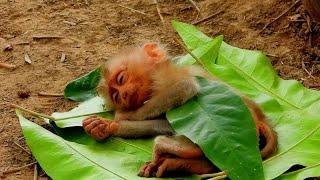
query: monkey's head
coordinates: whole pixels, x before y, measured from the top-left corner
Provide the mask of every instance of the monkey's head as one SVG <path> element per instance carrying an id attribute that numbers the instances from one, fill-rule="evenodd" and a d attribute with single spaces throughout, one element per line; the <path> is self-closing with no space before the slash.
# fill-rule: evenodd
<path id="1" fill-rule="evenodd" d="M 105 65 L 102 69 L 102 74 L 103 78 L 98 89 L 99 94 L 111 101 L 115 109 L 130 110 L 134 110 L 140 107 L 150 98 L 152 91 L 152 71 L 154 71 L 157 64 L 166 61 L 166 55 L 165 51 L 160 48 L 157 44 L 153 43 L 147 43 L 141 47 L 125 53 L 118 57 L 107 61 Z"/>

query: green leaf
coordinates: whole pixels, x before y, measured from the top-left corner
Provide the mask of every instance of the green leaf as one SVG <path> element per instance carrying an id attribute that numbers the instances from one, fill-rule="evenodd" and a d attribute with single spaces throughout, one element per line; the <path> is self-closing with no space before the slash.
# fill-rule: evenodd
<path id="1" fill-rule="evenodd" d="M 296 81 L 292 80 L 282 80 L 276 73 L 272 67 L 271 63 L 263 53 L 259 51 L 254 51 L 246 50 L 230 46 L 229 44 L 223 43 L 220 49 L 219 56 L 216 63 L 222 65 L 228 66 L 233 69 L 237 72 L 243 77 L 257 90 L 257 94 L 263 93 L 278 101 L 281 105 L 288 109 L 300 110 L 305 108 L 320 100 L 320 92 L 304 88 L 302 84 Z M 308 96 L 304 95 L 308 94 Z"/>
<path id="2" fill-rule="evenodd" d="M 253 99 L 260 104 L 264 111 L 270 118 L 271 123 L 278 135 L 279 146 L 277 154 L 265 161 L 264 162 L 264 171 L 266 179 L 272 179 L 278 177 L 294 165 L 300 164 L 312 169 L 320 162 L 320 153 L 318 144 L 320 144 L 320 116 L 317 112 L 320 107 L 320 93 L 306 88 L 301 84 L 296 81 L 281 79 L 273 69 L 265 55 L 259 51 L 253 51 L 237 48 L 229 45 L 223 42 L 220 48 L 219 54 L 215 64 L 207 69 L 222 80 Z M 189 33 L 196 37 L 193 39 L 181 37 L 189 48 L 194 42 L 201 47 L 212 39 L 190 25 L 181 22 L 176 29 L 180 35 Z M 303 175 L 306 177 L 315 177 L 320 175 L 315 171 L 309 171 Z"/>
<path id="3" fill-rule="evenodd" d="M 200 58 L 201 59 L 206 60 L 215 61 L 218 56 L 218 54 L 221 44 L 223 40 L 223 36 L 219 36 L 217 37 L 205 44 L 201 46 L 200 46 L 191 52 L 195 55 L 195 56 Z M 189 54 L 186 55 L 178 59 L 176 62 L 177 65 L 191 65 L 195 63 L 197 61 Z M 207 62 L 202 62 L 205 63 Z"/>
<path id="4" fill-rule="evenodd" d="M 83 101 L 92 98 L 96 96 L 96 88 L 98 85 L 101 78 L 100 72 L 100 68 L 98 68 L 81 77 L 70 82 L 69 82 L 64 91 L 64 96 L 69 99 L 76 101 Z"/>
<path id="5" fill-rule="evenodd" d="M 97 96 L 93 98 L 92 98 L 81 103 L 78 106 L 71 110 L 67 112 L 56 112 L 51 115 L 58 120 L 54 121 L 58 127 L 63 128 L 69 127 L 82 126 L 82 121 L 87 117 L 91 115 L 98 114 L 104 117 L 109 119 L 113 119 L 113 118 L 112 114 L 107 111 L 111 111 L 111 109 L 105 109 L 104 102 L 104 101 L 101 97 Z"/>
<path id="6" fill-rule="evenodd" d="M 172 25 L 174 28 L 178 33 L 183 40 L 185 42 L 189 42 L 185 44 L 187 45 L 187 47 L 191 50 L 193 50 L 205 44 L 202 42 L 208 42 L 212 40 L 211 38 L 207 36 L 196 28 L 195 26 L 177 21 L 173 20 L 175 21 L 172 21 Z"/>
<path id="7" fill-rule="evenodd" d="M 249 111 L 239 95 L 238 95 L 227 86 L 220 82 L 216 81 L 210 81 L 203 78 L 198 78 L 198 82 L 201 88 L 197 96 L 190 100 L 182 106 L 168 112 L 167 117 L 170 123 L 177 133 L 185 135 L 194 142 L 199 145 L 207 157 L 220 169 L 226 171 L 231 179 L 264 179 L 262 166 L 262 162 L 258 146 L 258 141 L 256 135 L 255 125 Z"/>
<path id="8" fill-rule="evenodd" d="M 25 119 L 18 110 L 17 113 L 26 141 L 34 156 L 45 171 L 52 179 L 67 179 L 73 180 L 84 179 L 88 180 L 101 179 L 126 179 L 130 180 L 137 179 L 145 179 L 137 176 L 137 174 L 139 167 L 151 158 L 152 140 L 126 140 L 119 138 L 110 138 L 108 141 L 99 143 L 96 142 L 90 146 L 68 141 Z M 187 178 L 194 179 L 198 179 L 196 176 Z M 156 178 L 148 178 L 151 179 L 158 179 Z"/>

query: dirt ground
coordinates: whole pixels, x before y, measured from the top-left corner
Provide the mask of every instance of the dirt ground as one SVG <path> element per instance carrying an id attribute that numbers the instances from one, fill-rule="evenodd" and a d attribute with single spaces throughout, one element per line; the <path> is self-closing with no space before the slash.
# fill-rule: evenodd
<path id="1" fill-rule="evenodd" d="M 165 45 L 171 55 L 178 55 L 184 53 L 181 49 L 173 40 L 174 34 L 170 25 L 170 20 L 175 19 L 191 23 L 208 16 L 216 12 L 221 11 L 218 15 L 199 24 L 200 29 L 212 37 L 223 33 L 226 42 L 242 48 L 262 50 L 267 54 L 275 68 L 284 79 L 295 79 L 301 81 L 308 87 L 319 87 L 320 77 L 319 52 L 318 47 L 320 40 L 319 32 L 308 33 L 308 24 L 304 19 L 305 14 L 300 2 L 286 14 L 266 28 L 263 32 L 259 33 L 265 25 L 284 11 L 295 2 L 291 0 L 268 0 L 264 1 L 248 0 L 199 0 L 195 1 L 200 9 L 200 15 L 188 0 L 159 0 L 158 4 L 165 21 L 164 26 L 159 18 L 154 1 L 142 0 L 128 0 L 124 1 L 106 0 L 0 0 L 0 62 L 18 65 L 15 70 L 0 69 L 0 177 L 10 179 L 33 179 L 34 166 L 30 166 L 14 173 L 1 174 L 10 169 L 20 167 L 35 161 L 25 145 L 20 126 L 14 111 L 4 103 L 8 102 L 18 104 L 38 112 L 49 114 L 55 111 L 66 111 L 73 107 L 74 103 L 59 97 L 46 97 L 38 96 L 38 92 L 61 93 L 67 82 L 92 70 L 125 46 L 135 45 L 150 41 L 160 42 Z M 60 36 L 59 39 L 36 39 L 35 36 Z M 28 65 L 24 60 L 25 53 L 29 55 L 32 63 Z M 11 51 L 3 51 L 3 47 L 10 44 L 14 47 Z M 59 61 L 63 52 L 66 56 L 65 62 Z M 124 7 L 129 7 L 146 14 L 130 10 Z M 37 124 L 42 122 L 36 120 Z M 39 176 L 45 174 L 40 172 Z"/>

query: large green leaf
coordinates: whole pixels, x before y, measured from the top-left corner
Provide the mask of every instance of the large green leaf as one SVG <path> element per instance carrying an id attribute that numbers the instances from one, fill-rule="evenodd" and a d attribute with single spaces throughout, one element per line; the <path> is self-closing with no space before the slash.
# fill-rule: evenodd
<path id="1" fill-rule="evenodd" d="M 126 179 L 130 180 L 137 179 L 147 179 L 138 177 L 137 174 L 139 168 L 144 162 L 151 159 L 152 144 L 152 140 L 126 140 L 119 138 L 111 138 L 106 142 L 99 143 L 95 142 L 90 145 L 85 145 L 68 141 L 25 119 L 19 111 L 17 113 L 26 141 L 34 156 L 40 164 L 41 166 L 52 179 L 77 179 L 75 180 L 83 179 L 87 180 L 102 179 Z M 199 179 L 198 177 L 194 176 L 185 179 Z M 85 141 L 86 137 L 81 140 Z M 158 179 L 156 178 L 148 178 L 151 179 Z"/>
<path id="2" fill-rule="evenodd" d="M 262 162 L 258 146 L 258 139 L 257 141 L 255 126 L 250 113 L 240 96 L 224 84 L 218 81 L 210 81 L 203 78 L 198 78 L 198 82 L 201 88 L 197 96 L 190 100 L 182 106 L 168 112 L 167 117 L 172 126 L 178 133 L 186 136 L 199 145 L 207 157 L 217 166 L 222 170 L 226 171 L 231 179 L 264 179 L 262 166 Z"/>
<path id="3" fill-rule="evenodd" d="M 212 73 L 227 83 L 253 99 L 262 106 L 263 110 L 269 117 L 278 135 L 279 147 L 277 154 L 264 162 L 265 179 L 272 179 L 279 176 L 292 166 L 298 164 L 307 166 L 307 168 L 294 172 L 290 173 L 290 177 L 298 178 L 301 173 L 306 177 L 314 177 L 320 174 L 315 170 L 311 171 L 320 161 L 320 153 L 319 149 L 320 139 L 320 117 L 317 111 L 319 108 L 320 93 L 306 88 L 301 84 L 296 81 L 290 80 L 284 80 L 279 77 L 273 69 L 265 55 L 259 51 L 253 51 L 237 48 L 229 45 L 223 42 L 220 49 L 218 58 L 210 68 L 206 68 Z M 175 22 L 175 28 L 188 47 L 192 47 L 191 44 L 197 44 L 197 46 L 202 46 L 213 40 L 201 32 L 191 25 L 179 22 Z"/>
<path id="4" fill-rule="evenodd" d="M 172 25 L 186 44 L 189 49 L 192 50 L 193 50 L 205 44 L 205 43 L 202 42 L 208 42 L 212 40 L 211 38 L 207 36 L 196 28 L 195 26 L 187 24 L 177 21 L 173 20 L 175 21 L 172 21 Z"/>
<path id="5" fill-rule="evenodd" d="M 96 96 L 96 88 L 99 83 L 101 77 L 100 72 L 100 68 L 98 68 L 83 76 L 68 83 L 64 91 L 64 96 L 69 99 L 76 101 L 83 101 L 92 98 Z"/>

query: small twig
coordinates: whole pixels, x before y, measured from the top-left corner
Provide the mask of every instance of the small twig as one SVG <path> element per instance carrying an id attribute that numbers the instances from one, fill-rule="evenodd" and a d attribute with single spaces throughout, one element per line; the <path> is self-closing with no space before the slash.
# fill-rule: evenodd
<path id="1" fill-rule="evenodd" d="M 40 113 L 35 112 L 27 109 L 15 104 L 10 104 L 11 107 L 15 108 L 28 113 L 36 117 L 41 118 L 46 118 L 54 121 L 57 119 L 55 118 L 51 116 L 50 116 Z"/>
<path id="2" fill-rule="evenodd" d="M 291 22 L 306 22 L 306 20 L 288 20 Z"/>
<path id="3" fill-rule="evenodd" d="M 61 121 L 70 119 L 75 118 L 86 116 L 94 115 L 103 113 L 110 112 L 110 111 L 93 112 L 93 113 L 82 114 L 68 117 L 58 118 L 57 118 L 40 113 L 35 112 L 20 106 L 15 104 L 10 104 L 12 108 L 13 107 L 17 109 L 28 113 L 35 117 L 41 118 L 45 118 L 49 119 L 53 121 Z"/>
<path id="4" fill-rule="evenodd" d="M 55 97 L 64 97 L 64 94 L 56 93 L 50 93 L 44 92 L 40 92 L 39 91 L 38 96 L 42 96 Z"/>
<path id="5" fill-rule="evenodd" d="M 298 4 L 301 0 L 296 0 L 291 6 L 284 11 L 278 16 L 271 21 L 265 25 L 259 33 L 259 34 L 263 32 L 266 28 L 279 19 L 284 15 L 287 13 Z"/>
<path id="6" fill-rule="evenodd" d="M 266 56 L 274 57 L 278 58 L 278 56 L 274 54 L 272 54 L 266 53 Z"/>
<path id="7" fill-rule="evenodd" d="M 224 12 L 224 10 L 221 10 L 217 12 L 208 16 L 201 19 L 197 21 L 192 23 L 194 25 L 196 25 L 206 21 Z"/>
<path id="8" fill-rule="evenodd" d="M 64 20 L 63 23 L 73 26 L 76 26 L 77 24 L 77 23 Z"/>
<path id="9" fill-rule="evenodd" d="M 32 179 L 37 180 L 38 178 L 38 168 L 36 163 L 34 166 L 34 178 Z"/>
<path id="10" fill-rule="evenodd" d="M 25 168 L 33 165 L 37 163 L 37 161 L 30 163 L 20 167 L 12 169 L 2 172 L 4 174 L 8 174 L 17 172 Z"/>
<path id="11" fill-rule="evenodd" d="M 20 42 L 14 43 L 14 45 L 29 45 L 30 43 L 31 42 L 24 41 Z"/>
<path id="12" fill-rule="evenodd" d="M 307 70 L 303 61 L 301 61 L 302 69 L 310 76 L 308 77 L 312 77 L 314 79 L 316 78 Z"/>
<path id="13" fill-rule="evenodd" d="M 123 8 L 127 9 L 140 14 L 148 16 L 146 13 L 139 10 L 134 9 L 126 6 L 121 5 L 117 5 Z"/>
<path id="14" fill-rule="evenodd" d="M 165 22 L 160 10 L 160 8 L 157 0 L 154 0 L 154 2 L 156 5 L 157 12 L 159 16 L 162 23 L 165 24 Z"/>
<path id="15" fill-rule="evenodd" d="M 314 85 L 310 85 L 309 88 L 319 88 L 320 86 L 320 84 L 312 84 Z"/>
<path id="16" fill-rule="evenodd" d="M 228 174 L 224 171 L 221 172 L 209 174 L 204 174 L 200 175 L 201 180 L 202 179 L 207 178 L 211 178 L 221 176 L 226 175 Z"/>
<path id="17" fill-rule="evenodd" d="M 25 152 L 30 155 L 32 154 L 26 149 L 16 142 L 14 140 L 13 143 Z"/>
<path id="18" fill-rule="evenodd" d="M 32 37 L 34 40 L 47 39 L 62 39 L 65 38 L 61 36 L 49 35 L 35 35 Z"/>
<path id="19" fill-rule="evenodd" d="M 4 63 L 0 63 L 0 68 L 13 69 L 15 69 L 17 66 L 13 64 Z"/>
<path id="20" fill-rule="evenodd" d="M 199 13 L 200 13 L 200 9 L 193 0 L 187 0 L 193 5 L 191 6 L 195 6 L 194 7 L 198 12 Z"/>

